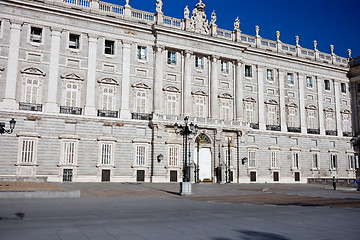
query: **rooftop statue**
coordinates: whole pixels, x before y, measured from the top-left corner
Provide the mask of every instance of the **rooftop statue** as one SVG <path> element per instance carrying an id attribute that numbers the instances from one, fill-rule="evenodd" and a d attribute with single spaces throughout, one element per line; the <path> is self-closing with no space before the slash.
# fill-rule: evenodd
<path id="1" fill-rule="evenodd" d="M 215 24 L 215 23 L 217 19 L 216 14 L 214 9 L 211 15 L 211 20 L 210 24 Z"/>
<path id="2" fill-rule="evenodd" d="M 208 34 L 210 34 L 210 30 L 208 22 L 206 15 L 204 11 L 205 4 L 203 4 L 201 0 L 199 2 L 194 8 L 192 12 L 191 20 L 190 27 L 191 25 L 191 30 L 197 33 Z"/>
<path id="3" fill-rule="evenodd" d="M 239 17 L 237 17 L 234 22 L 234 30 L 239 30 L 240 24 L 240 22 Z"/>
<path id="4" fill-rule="evenodd" d="M 190 12 L 188 8 L 188 6 L 186 6 L 184 10 L 184 19 L 189 19 L 190 17 L 189 16 Z"/>
<path id="5" fill-rule="evenodd" d="M 156 3 L 156 12 L 158 13 L 162 13 L 162 8 L 163 4 L 162 0 L 157 0 Z"/>

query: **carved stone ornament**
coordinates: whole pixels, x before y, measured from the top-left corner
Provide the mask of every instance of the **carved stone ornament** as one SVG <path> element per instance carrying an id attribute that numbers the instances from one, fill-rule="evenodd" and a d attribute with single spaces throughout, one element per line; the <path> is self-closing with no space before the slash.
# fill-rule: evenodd
<path id="1" fill-rule="evenodd" d="M 139 83 L 131 85 L 134 89 L 135 88 L 148 89 L 146 90 L 152 89 L 150 87 L 143 83 Z"/>
<path id="2" fill-rule="evenodd" d="M 274 105 L 278 105 L 277 101 L 272 99 L 268 99 L 270 100 L 265 101 L 265 104 Z"/>
<path id="3" fill-rule="evenodd" d="M 4 67 L 1 67 L 0 65 L 0 71 L 4 71 Z"/>
<path id="4" fill-rule="evenodd" d="M 334 112 L 334 110 L 332 108 L 328 107 L 329 108 L 325 108 L 324 111 L 324 112 L 328 112 L 329 113 Z"/>
<path id="5" fill-rule="evenodd" d="M 253 98 L 248 96 L 249 97 L 246 97 L 242 100 L 245 102 L 255 102 L 257 101 Z"/>
<path id="6" fill-rule="evenodd" d="M 340 112 L 343 114 L 351 114 L 351 111 L 347 109 L 344 109 Z"/>
<path id="7" fill-rule="evenodd" d="M 288 108 L 298 108 L 298 106 L 294 103 L 292 102 L 286 105 Z"/>
<path id="8" fill-rule="evenodd" d="M 204 92 L 200 90 L 196 90 L 198 91 L 192 92 L 192 95 L 205 96 L 206 96 L 208 95 Z"/>
<path id="9" fill-rule="evenodd" d="M 176 87 L 174 86 L 166 86 L 168 87 L 164 87 L 163 90 L 164 91 L 178 93 L 181 91 Z"/>
<path id="10" fill-rule="evenodd" d="M 317 107 L 313 105 L 309 105 L 305 108 L 311 110 L 316 110 L 317 108 Z"/>
<path id="11" fill-rule="evenodd" d="M 226 93 L 221 93 L 221 95 L 220 93 L 218 97 L 224 99 L 232 99 L 233 98 L 230 94 Z"/>
<path id="12" fill-rule="evenodd" d="M 205 144 L 211 144 L 212 142 L 210 138 L 211 137 L 209 137 L 204 133 L 202 133 L 198 135 L 195 140 L 196 143 Z"/>
<path id="13" fill-rule="evenodd" d="M 67 74 L 61 75 L 61 78 L 64 79 L 72 80 L 83 81 L 84 79 L 76 74 L 74 73 L 71 73 Z"/>
<path id="14" fill-rule="evenodd" d="M 110 78 L 104 78 L 99 80 L 98 79 L 98 83 L 103 84 L 118 85 L 120 84 L 114 79 Z"/>
<path id="15" fill-rule="evenodd" d="M 198 33 L 210 35 L 210 28 L 208 22 L 207 17 L 204 11 L 205 5 L 206 4 L 203 4 L 201 0 L 199 2 L 194 8 L 192 12 L 191 20 L 190 25 L 190 30 L 195 32 Z"/>
<path id="16" fill-rule="evenodd" d="M 30 68 L 24 68 L 26 69 L 19 71 L 23 74 L 36 75 L 40 76 L 44 76 L 46 75 L 42 70 L 32 67 L 28 67 Z"/>

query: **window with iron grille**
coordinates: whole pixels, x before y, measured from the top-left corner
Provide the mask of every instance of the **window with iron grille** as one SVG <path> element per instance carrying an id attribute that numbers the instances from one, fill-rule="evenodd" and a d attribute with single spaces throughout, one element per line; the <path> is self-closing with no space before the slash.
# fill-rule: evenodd
<path id="1" fill-rule="evenodd" d="M 295 169 L 299 169 L 300 167 L 300 163 L 299 154 L 298 152 L 294 152 L 291 154 L 292 158 L 292 168 Z"/>
<path id="2" fill-rule="evenodd" d="M 112 144 L 108 143 L 102 143 L 101 146 L 101 164 L 104 165 L 110 165 L 112 164 L 113 146 Z"/>
<path id="3" fill-rule="evenodd" d="M 337 154 L 330 154 L 330 167 L 332 170 L 336 170 L 338 167 Z"/>
<path id="4" fill-rule="evenodd" d="M 179 147 L 171 146 L 170 145 L 168 152 L 169 155 L 168 156 L 169 160 L 168 158 L 168 164 L 173 167 L 178 166 L 179 158 Z"/>
<path id="5" fill-rule="evenodd" d="M 63 169 L 63 182 L 72 182 L 73 176 L 73 169 Z"/>
<path id="6" fill-rule="evenodd" d="M 256 168 L 256 164 L 257 152 L 256 150 L 248 150 L 248 167 L 251 168 Z"/>
<path id="7" fill-rule="evenodd" d="M 64 142 L 64 156 L 63 163 L 69 165 L 76 164 L 76 142 Z"/>
<path id="8" fill-rule="evenodd" d="M 279 167 L 278 162 L 279 151 L 271 151 L 271 168 L 277 168 Z"/>
<path id="9" fill-rule="evenodd" d="M 312 161 L 313 159 L 312 164 L 312 168 L 314 169 L 318 169 L 320 168 L 319 161 L 319 155 L 318 153 L 314 153 L 312 156 Z"/>
<path id="10" fill-rule="evenodd" d="M 35 147 L 36 141 L 32 139 L 22 139 L 21 142 L 21 150 L 20 163 L 29 164 L 33 164 L 36 162 L 35 159 Z"/>
<path id="11" fill-rule="evenodd" d="M 146 146 L 141 145 L 137 145 L 139 146 L 136 146 L 136 165 L 139 166 L 145 166 L 146 162 Z"/>

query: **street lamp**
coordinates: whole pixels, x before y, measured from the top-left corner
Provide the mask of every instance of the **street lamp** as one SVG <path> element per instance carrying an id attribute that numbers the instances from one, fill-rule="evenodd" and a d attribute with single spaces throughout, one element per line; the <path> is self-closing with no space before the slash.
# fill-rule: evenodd
<path id="1" fill-rule="evenodd" d="M 11 134 L 13 131 L 15 127 L 16 122 L 13 117 L 9 122 L 10 124 L 10 129 L 8 130 L 5 129 L 5 124 L 4 122 L 0 122 L 0 134 L 6 133 Z"/>
<path id="2" fill-rule="evenodd" d="M 198 131 L 198 126 L 193 124 L 192 121 L 189 126 L 188 123 L 188 117 L 185 117 L 184 120 L 185 124 L 184 126 L 180 125 L 180 127 L 176 122 L 174 125 L 174 129 L 176 134 L 179 134 L 183 136 L 185 141 L 184 145 L 185 145 L 184 155 L 185 157 L 185 170 L 184 175 L 183 182 L 188 182 L 188 178 L 187 161 L 187 140 L 189 135 L 196 135 Z"/>

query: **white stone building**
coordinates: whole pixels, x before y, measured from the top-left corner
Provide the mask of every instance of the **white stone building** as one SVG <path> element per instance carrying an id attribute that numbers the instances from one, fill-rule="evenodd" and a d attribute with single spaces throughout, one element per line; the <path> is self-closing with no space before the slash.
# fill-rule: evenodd
<path id="1" fill-rule="evenodd" d="M 239 19 L 235 19 L 233 31 L 217 28 L 215 11 L 208 21 L 201 0 L 191 12 L 186 6 L 183 19 L 177 19 L 163 15 L 161 0 L 156 0 L 156 14 L 133 9 L 127 0 L 124 7 L 94 0 L 1 0 L 0 5 L 0 85 L 0 122 L 7 122 L 13 117 L 17 122 L 14 134 L 1 135 L 0 179 L 45 179 L 52 181 L 97 182 L 102 181 L 122 182 L 148 181 L 159 182 L 182 181 L 184 159 L 182 138 L 174 133 L 174 122 L 183 124 L 184 116 L 189 116 L 191 121 L 199 126 L 198 135 L 190 139 L 190 174 L 193 178 L 194 163 L 199 166 L 201 180 L 219 181 L 217 170 L 220 165 L 230 168 L 232 182 L 276 182 L 285 183 L 306 182 L 310 178 L 354 178 L 356 165 L 353 147 L 350 143 L 353 134 L 351 116 L 352 112 L 348 73 L 348 59 L 334 55 L 334 47 L 330 46 L 330 54 L 319 52 L 314 41 L 314 49 L 304 49 L 299 44 L 299 38 L 295 36 L 295 45 L 281 43 L 280 33 L 276 32 L 277 42 L 261 38 L 258 25 L 255 29 L 255 37 L 241 33 Z M 352 89 L 359 92 L 360 86 Z"/>

